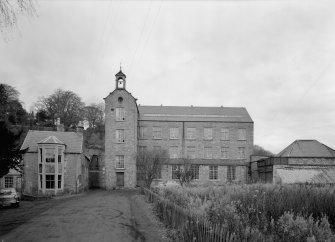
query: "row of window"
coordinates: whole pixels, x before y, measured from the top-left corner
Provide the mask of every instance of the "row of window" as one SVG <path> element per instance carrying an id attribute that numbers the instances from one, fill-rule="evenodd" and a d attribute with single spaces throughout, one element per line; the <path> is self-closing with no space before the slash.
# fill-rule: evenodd
<path id="1" fill-rule="evenodd" d="M 186 139 L 193 140 L 197 139 L 197 128 L 193 127 L 187 127 L 186 130 Z M 169 138 L 172 139 L 180 139 L 180 128 L 176 127 L 172 127 L 170 128 L 169 129 Z M 203 139 L 206 140 L 213 140 L 213 128 L 208 127 L 208 128 L 204 127 L 206 128 L 203 128 Z M 162 127 L 153 127 L 152 130 L 152 139 L 162 139 Z M 228 128 L 220 128 L 220 131 L 219 136 L 221 140 L 230 140 L 230 132 Z M 149 136 L 148 127 L 142 126 L 140 127 L 139 128 L 139 138 L 142 139 L 147 139 L 151 136 Z M 238 135 L 237 140 L 241 141 L 245 141 L 246 139 L 246 129 L 242 128 L 238 130 Z"/>
<path id="2" fill-rule="evenodd" d="M 40 174 L 40 188 L 44 187 L 43 186 L 43 182 L 45 182 L 45 188 L 48 189 L 54 189 L 56 188 L 55 185 L 56 184 L 55 179 L 55 175 L 48 175 L 42 176 L 44 175 Z M 58 175 L 57 188 L 60 189 L 62 188 L 62 175 Z"/>
<path id="3" fill-rule="evenodd" d="M 216 165 L 210 165 L 209 168 L 209 172 L 208 174 L 209 180 L 218 180 L 218 166 Z M 228 166 L 227 169 L 227 181 L 229 181 L 230 182 L 235 180 L 236 178 L 236 167 L 234 166 Z M 195 180 L 198 180 L 199 178 L 199 165 L 192 165 L 191 167 L 191 171 Z M 180 166 L 178 165 L 173 165 L 172 168 L 172 179 L 178 179 L 178 172 L 180 168 Z"/>
<path id="4" fill-rule="evenodd" d="M 197 153 L 197 150 L 195 146 L 187 146 L 186 149 L 186 154 L 187 158 L 194 159 L 198 157 L 196 151 Z M 172 158 L 180 158 L 180 154 L 179 147 L 177 146 L 170 146 L 169 149 L 169 157 Z M 206 159 L 213 159 L 213 147 L 204 147 L 204 154 L 203 158 Z M 220 159 L 229 159 L 229 147 L 221 147 L 220 152 Z M 236 158 L 239 159 L 246 159 L 246 154 L 245 147 L 238 147 L 238 153 Z M 146 148 L 146 146 L 139 146 L 139 154 L 143 153 Z M 154 150 L 158 150 L 162 148 L 159 146 L 153 146 Z"/>

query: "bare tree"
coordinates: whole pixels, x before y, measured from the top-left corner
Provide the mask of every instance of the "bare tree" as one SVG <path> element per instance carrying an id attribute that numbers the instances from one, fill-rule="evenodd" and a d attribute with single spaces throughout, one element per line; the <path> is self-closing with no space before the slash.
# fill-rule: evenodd
<path id="1" fill-rule="evenodd" d="M 195 174 L 193 169 L 193 166 L 188 158 L 183 158 L 181 164 L 177 166 L 177 170 L 175 172 L 177 178 L 181 186 L 185 185 L 183 184 L 188 184 L 195 179 Z"/>
<path id="2" fill-rule="evenodd" d="M 36 15 L 36 11 L 32 0 L 0 0 L 0 28 L 1 32 L 5 29 L 12 28 L 16 26 L 18 20 L 18 14 L 25 14 L 30 16 L 34 16 Z"/>
<path id="3" fill-rule="evenodd" d="M 275 155 L 271 152 L 258 145 L 254 145 L 253 150 L 253 155 L 266 156 L 273 156 Z"/>
<path id="4" fill-rule="evenodd" d="M 98 124 L 102 124 L 104 119 L 104 113 L 102 108 L 101 105 L 96 104 L 92 104 L 88 106 L 85 106 L 84 109 L 84 118 L 88 121 L 90 129 L 91 128 L 95 128 L 97 125 Z"/>
<path id="5" fill-rule="evenodd" d="M 167 155 L 167 151 L 163 149 L 159 150 L 152 149 L 150 150 L 144 150 L 138 153 L 136 158 L 137 162 L 137 171 L 138 181 L 145 186 L 149 188 L 153 180 L 154 179 L 159 178 L 161 173 L 161 168 L 168 156 Z"/>
<path id="6" fill-rule="evenodd" d="M 79 121 L 83 120 L 83 112 L 84 104 L 79 96 L 71 91 L 63 90 L 58 88 L 55 92 L 48 97 L 42 97 L 38 102 L 36 107 L 40 110 L 45 110 L 55 125 L 57 118 L 60 118 L 61 122 L 64 126 L 67 129 L 72 127 L 76 127 Z"/>

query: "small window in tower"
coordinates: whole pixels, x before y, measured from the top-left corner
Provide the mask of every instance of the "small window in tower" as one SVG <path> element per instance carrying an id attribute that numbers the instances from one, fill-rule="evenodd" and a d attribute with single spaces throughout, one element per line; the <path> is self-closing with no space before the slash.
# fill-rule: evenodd
<path id="1" fill-rule="evenodd" d="M 123 100 L 122 96 L 121 98 L 120 96 L 118 99 L 118 103 L 119 101 L 121 103 Z"/>

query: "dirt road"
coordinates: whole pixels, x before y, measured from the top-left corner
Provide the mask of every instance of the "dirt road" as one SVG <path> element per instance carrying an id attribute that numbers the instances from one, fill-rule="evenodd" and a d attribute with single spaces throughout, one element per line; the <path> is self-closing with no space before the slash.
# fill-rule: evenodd
<path id="1" fill-rule="evenodd" d="M 0 209 L 0 241 L 107 241 L 113 241 L 117 242 L 126 241 L 165 241 L 164 230 L 157 222 L 152 214 L 151 210 L 136 190 L 130 190 L 106 191 L 99 190 L 89 192 L 86 194 L 69 198 L 55 199 L 46 201 L 22 202 L 21 207 L 17 209 Z"/>

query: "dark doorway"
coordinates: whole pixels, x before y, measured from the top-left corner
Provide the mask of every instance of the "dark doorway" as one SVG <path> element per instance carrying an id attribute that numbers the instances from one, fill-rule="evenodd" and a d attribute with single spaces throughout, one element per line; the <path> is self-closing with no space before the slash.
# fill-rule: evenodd
<path id="1" fill-rule="evenodd" d="M 116 175 L 116 179 L 117 177 L 116 181 L 116 185 L 119 187 L 124 187 L 124 172 L 117 172 Z"/>

